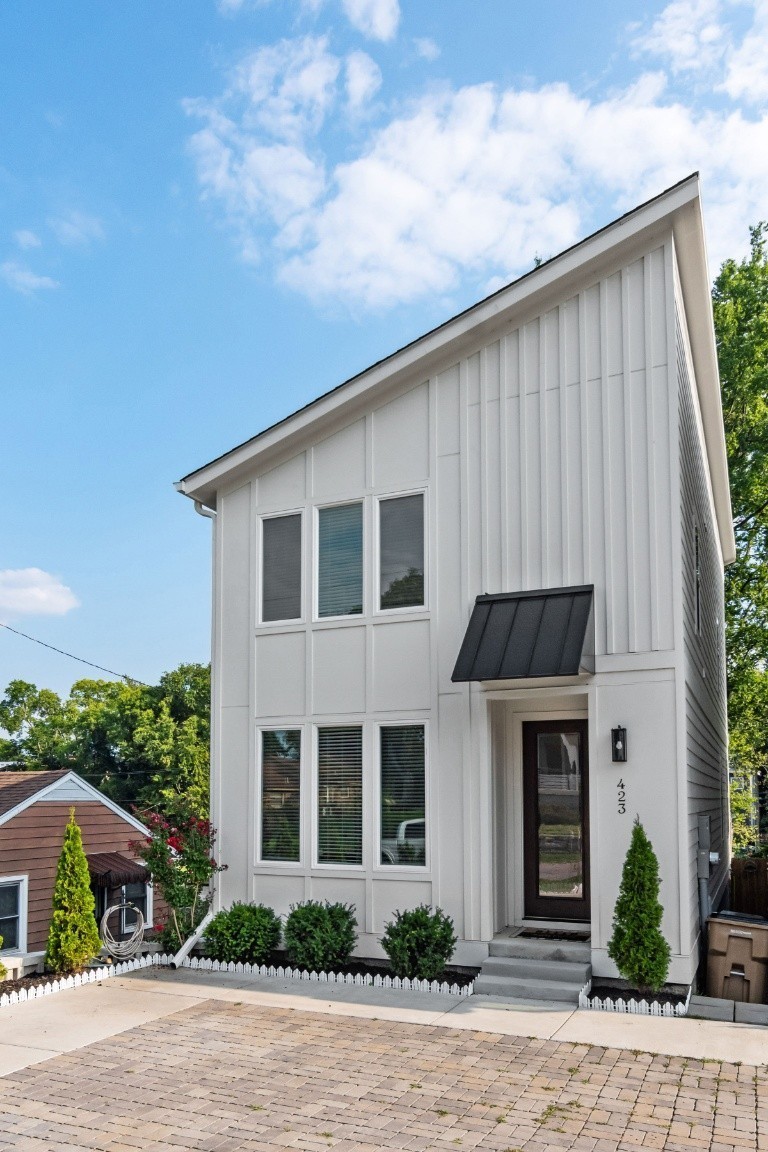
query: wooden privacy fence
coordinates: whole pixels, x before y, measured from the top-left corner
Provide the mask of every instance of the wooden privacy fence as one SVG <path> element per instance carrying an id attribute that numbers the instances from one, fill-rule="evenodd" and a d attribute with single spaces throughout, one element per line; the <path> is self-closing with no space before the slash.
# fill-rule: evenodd
<path id="1" fill-rule="evenodd" d="M 768 917 L 768 859 L 748 858 L 733 858 L 731 865 L 731 910 L 742 913 Z"/>

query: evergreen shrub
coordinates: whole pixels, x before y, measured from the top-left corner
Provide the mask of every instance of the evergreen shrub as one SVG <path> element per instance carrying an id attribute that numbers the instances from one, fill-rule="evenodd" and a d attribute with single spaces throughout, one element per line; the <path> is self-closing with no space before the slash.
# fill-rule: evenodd
<path id="1" fill-rule="evenodd" d="M 289 961 L 297 967 L 317 971 L 330 971 L 347 963 L 357 940 L 355 906 L 338 903 L 310 901 L 292 905 L 284 929 L 284 943 Z"/>
<path id="2" fill-rule="evenodd" d="M 660 929 L 663 913 L 659 898 L 660 877 L 657 857 L 638 817 L 634 821 L 631 840 L 624 864 L 619 894 L 614 910 L 612 935 L 607 947 L 608 954 L 614 961 L 621 974 L 629 983 L 643 992 L 657 992 L 665 982 L 670 964 L 670 948 Z"/>
<path id="3" fill-rule="evenodd" d="M 396 911 L 394 920 L 386 924 L 382 944 L 395 975 L 401 978 L 435 980 L 442 974 L 453 953 L 457 940 L 452 919 L 439 908 L 433 910 L 426 904 L 404 911 Z"/>
<path id="4" fill-rule="evenodd" d="M 8 975 L 8 971 L 0 959 L 0 981 L 5 979 Z M 0 935 L 0 950 L 2 947 L 3 941 L 3 937 Z"/>
<path id="5" fill-rule="evenodd" d="M 81 831 L 75 820 L 75 807 L 70 809 L 70 818 L 65 830 L 63 845 L 58 864 L 53 897 L 53 911 L 45 957 L 45 967 L 55 973 L 61 973 L 80 968 L 98 954 L 101 944 L 94 916 L 95 900 L 90 887 L 90 875 L 82 843 Z"/>
<path id="6" fill-rule="evenodd" d="M 205 930 L 205 954 L 216 961 L 230 963 L 248 963 L 254 965 L 266 964 L 275 950 L 279 947 L 281 936 L 281 920 L 272 909 L 264 905 L 235 902 L 230 909 L 218 912 Z"/>

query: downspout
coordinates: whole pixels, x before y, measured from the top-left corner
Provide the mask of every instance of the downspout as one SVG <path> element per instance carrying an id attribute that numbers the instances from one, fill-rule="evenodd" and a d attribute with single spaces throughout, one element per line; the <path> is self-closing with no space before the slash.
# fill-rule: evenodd
<path id="1" fill-rule="evenodd" d="M 199 501 L 194 498 L 194 507 L 196 512 L 200 515 L 207 518 L 215 519 L 216 515 L 216 511 L 212 509 L 208 508 Z"/>
<path id="2" fill-rule="evenodd" d="M 199 941 L 204 934 L 206 928 L 213 918 L 214 914 L 213 910 L 209 910 L 193 934 L 187 939 L 179 950 L 172 958 L 169 965 L 172 969 L 180 967 L 192 949 Z"/>

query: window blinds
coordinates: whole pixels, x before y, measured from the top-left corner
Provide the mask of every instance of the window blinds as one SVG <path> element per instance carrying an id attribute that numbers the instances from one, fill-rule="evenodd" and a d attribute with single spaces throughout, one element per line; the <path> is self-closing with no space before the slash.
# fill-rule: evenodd
<path id="1" fill-rule="evenodd" d="M 262 621 L 299 619 L 301 615 L 301 533 L 302 518 L 299 514 L 264 519 L 263 526 Z"/>
<path id="2" fill-rule="evenodd" d="M 20 885 L 16 883 L 0 884 L 0 934 L 3 938 L 3 949 L 19 948 L 19 924 L 20 916 L 19 899 Z"/>
<path id="3" fill-rule="evenodd" d="M 363 511 L 361 502 L 319 509 L 318 608 L 319 617 L 338 616 L 363 613 Z"/>
<path id="4" fill-rule="evenodd" d="M 425 734 L 423 725 L 385 726 L 380 729 L 381 810 L 381 864 L 424 865 L 426 861 L 425 788 Z"/>
<path id="5" fill-rule="evenodd" d="M 301 734 L 300 729 L 262 732 L 261 793 L 261 859 L 265 861 L 300 861 L 300 764 Z"/>
<path id="6" fill-rule="evenodd" d="M 362 864 L 362 727 L 357 727 L 319 728 L 318 735 L 318 862 L 353 865 Z"/>
<path id="7" fill-rule="evenodd" d="M 424 605 L 424 528 L 423 495 L 418 495 L 382 500 L 379 505 L 380 549 L 380 606 L 383 609 Z"/>

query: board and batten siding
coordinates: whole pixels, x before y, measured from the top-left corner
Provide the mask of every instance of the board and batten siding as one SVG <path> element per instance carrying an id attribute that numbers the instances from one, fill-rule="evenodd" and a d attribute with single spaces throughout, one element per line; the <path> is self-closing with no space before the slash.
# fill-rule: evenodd
<path id="1" fill-rule="evenodd" d="M 362 933 L 378 933 L 394 909 L 424 900 L 439 903 L 454 916 L 461 938 L 480 939 L 489 931 L 491 901 L 487 889 L 492 801 L 487 706 L 450 678 L 474 600 L 477 594 L 594 583 L 597 659 L 658 653 L 661 666 L 674 646 L 671 437 L 676 436 L 676 397 L 670 398 L 667 266 L 672 247 L 663 244 L 535 314 L 529 314 L 407 381 L 381 388 L 376 403 L 317 436 L 265 471 L 218 494 L 215 553 L 213 822 L 221 829 L 220 901 L 258 898 L 285 912 L 290 902 L 311 897 L 354 901 Z M 428 728 L 429 867 L 422 872 L 387 871 L 374 861 L 376 834 L 375 724 L 384 721 L 424 721 Z M 319 868 L 311 862 L 313 726 L 344 722 L 364 724 L 364 862 L 361 869 Z M 258 863 L 257 727 L 302 727 L 302 864 Z M 427 603 L 424 609 L 393 613 L 375 612 L 375 499 L 415 491 L 425 492 Z M 365 612 L 342 620 L 314 620 L 315 508 L 359 498 L 364 501 Z M 303 514 L 303 618 L 298 622 L 258 624 L 261 516 L 299 511 Z"/>
<path id="2" fill-rule="evenodd" d="M 688 800 L 688 849 L 690 884 L 691 921 L 695 943 L 699 923 L 697 869 L 698 815 L 710 816 L 711 849 L 720 853 L 720 865 L 710 871 L 710 895 L 716 900 L 728 878 L 729 838 L 727 752 L 728 742 L 724 638 L 723 564 L 703 448 L 703 433 L 682 306 L 679 301 L 676 311 L 676 341 L 679 412 L 682 594 L 685 672 L 686 771 Z M 697 628 L 696 536 L 699 556 L 699 623 Z"/>
<path id="3" fill-rule="evenodd" d="M 43 951 L 46 947 L 52 909 L 52 901 L 55 877 L 71 806 L 69 802 L 41 800 L 32 804 L 0 827 L 0 876 L 23 875 L 28 876 L 27 952 Z M 130 858 L 136 858 L 129 845 L 141 839 L 141 833 L 97 800 L 74 803 L 76 820 L 81 830 L 85 854 L 104 852 L 118 852 Z M 155 912 L 161 911 L 155 902 Z"/>

